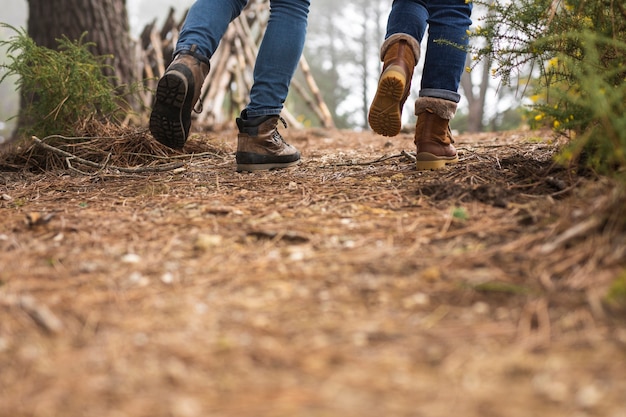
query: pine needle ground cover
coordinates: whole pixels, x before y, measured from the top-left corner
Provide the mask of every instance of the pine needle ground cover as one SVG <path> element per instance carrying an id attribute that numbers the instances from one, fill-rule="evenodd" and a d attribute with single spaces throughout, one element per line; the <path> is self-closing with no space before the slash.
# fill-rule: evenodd
<path id="1" fill-rule="evenodd" d="M 626 247 L 623 187 L 590 171 L 566 169 L 552 162 L 562 144 L 549 132 L 523 131 L 458 136 L 461 163 L 438 172 L 415 172 L 411 159 L 412 137 L 406 133 L 391 141 L 369 133 L 289 129 L 286 138 L 304 152 L 304 162 L 292 169 L 251 174 L 234 172 L 235 131 L 194 134 L 187 151 L 176 156 L 151 148 L 145 157 L 145 132 L 128 132 L 123 142 L 115 131 L 99 135 L 117 146 L 92 154 L 66 140 L 62 149 L 99 164 L 93 167 L 55 153 L 30 142 L 4 155 L 0 186 L 0 416 L 377 416 L 620 416 L 626 413 L 626 341 L 624 275 Z M 180 166 L 161 171 L 121 171 L 118 167 L 146 167 L 178 161 Z"/>

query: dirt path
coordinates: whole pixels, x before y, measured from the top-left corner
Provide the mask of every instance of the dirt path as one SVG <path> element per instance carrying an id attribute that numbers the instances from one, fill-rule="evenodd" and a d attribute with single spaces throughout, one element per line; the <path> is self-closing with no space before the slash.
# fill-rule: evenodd
<path id="1" fill-rule="evenodd" d="M 505 416 L 626 416 L 626 326 L 622 312 L 607 310 L 602 301 L 610 282 L 624 270 L 625 236 L 606 233 L 609 222 L 593 217 L 614 198 L 614 184 L 554 167 L 550 158 L 557 147 L 548 134 L 517 132 L 459 137 L 460 164 L 440 172 L 416 172 L 402 150 L 412 151 L 410 134 L 391 141 L 362 132 L 289 131 L 289 140 L 303 151 L 306 160 L 294 169 L 250 174 L 234 172 L 232 131 L 206 136 L 220 152 L 187 161 L 182 170 L 136 175 L 103 171 L 90 176 L 65 170 L 42 174 L 0 173 L 0 416 L 258 417 Z"/>

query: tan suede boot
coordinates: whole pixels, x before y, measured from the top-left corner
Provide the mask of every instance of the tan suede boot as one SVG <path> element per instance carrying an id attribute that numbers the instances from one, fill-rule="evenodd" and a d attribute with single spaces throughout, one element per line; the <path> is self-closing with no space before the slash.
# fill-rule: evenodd
<path id="1" fill-rule="evenodd" d="M 301 154 L 297 149 L 285 141 L 278 131 L 277 126 L 280 120 L 286 128 L 286 123 L 279 115 L 272 115 L 256 117 L 251 119 L 247 117 L 245 109 L 240 118 L 235 119 L 239 130 L 236 156 L 237 172 L 264 170 L 283 168 L 299 163 Z"/>
<path id="2" fill-rule="evenodd" d="M 416 159 L 416 166 L 417 170 L 429 170 L 442 168 L 447 164 L 458 162 L 457 152 L 453 144 L 454 143 L 449 126 L 449 122 L 456 112 L 457 103 L 439 98 L 421 97 L 416 100 L 415 107 L 415 113 L 418 117 L 416 125 L 415 138 L 415 143 L 417 148 Z"/>
<path id="3" fill-rule="evenodd" d="M 200 96 L 202 86 L 210 68 L 208 59 L 200 57 L 195 50 L 195 44 L 190 51 L 184 51 L 176 55 L 172 63 L 168 67 L 164 75 L 158 82 L 156 94 L 156 100 L 151 114 L 149 126 L 152 134 L 156 140 L 165 145 L 175 149 L 183 148 L 189 133 L 191 122 L 191 113 Z"/>
<path id="4" fill-rule="evenodd" d="M 408 34 L 394 34 L 385 40 L 381 48 L 381 59 L 384 63 L 382 73 L 379 80 L 376 94 L 370 107 L 368 118 L 370 126 L 376 133 L 386 136 L 395 136 L 400 132 L 402 123 L 401 119 L 403 105 L 409 95 L 414 68 L 419 60 L 420 54 L 420 46 L 417 40 Z"/>

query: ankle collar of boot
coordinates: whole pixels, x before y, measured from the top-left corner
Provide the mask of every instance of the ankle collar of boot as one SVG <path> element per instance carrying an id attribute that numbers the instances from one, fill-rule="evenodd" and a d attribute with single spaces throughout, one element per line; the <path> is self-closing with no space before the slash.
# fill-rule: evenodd
<path id="1" fill-rule="evenodd" d="M 415 116 L 427 110 L 444 119 L 449 120 L 453 118 L 456 112 L 457 106 L 455 102 L 443 99 L 431 97 L 420 97 L 415 102 Z"/>
<path id="2" fill-rule="evenodd" d="M 199 61 L 208 65 L 210 65 L 210 61 L 209 58 L 203 55 L 197 51 L 197 45 L 193 44 L 190 49 L 185 49 L 178 51 L 174 57 L 174 58 L 178 55 L 188 55 L 192 56 L 198 60 Z"/>
<path id="3" fill-rule="evenodd" d="M 415 38 L 410 35 L 402 33 L 397 33 L 388 37 L 383 43 L 381 47 L 380 54 L 380 58 L 383 62 L 386 53 L 390 46 L 402 40 L 406 41 L 412 51 L 414 55 L 415 61 L 416 66 L 420 58 L 420 46 L 418 42 Z"/>

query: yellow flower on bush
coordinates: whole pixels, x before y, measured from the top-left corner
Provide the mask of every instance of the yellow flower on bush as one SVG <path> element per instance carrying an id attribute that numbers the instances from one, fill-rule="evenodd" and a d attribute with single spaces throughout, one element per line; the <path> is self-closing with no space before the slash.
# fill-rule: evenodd
<path id="1" fill-rule="evenodd" d="M 535 95 L 530 96 L 530 99 L 535 103 L 539 101 L 542 97 L 543 96 L 539 94 L 535 94 Z"/>
<path id="2" fill-rule="evenodd" d="M 586 16 L 582 19 L 582 23 L 584 27 L 592 29 L 594 28 L 594 23 L 592 19 L 588 16 Z"/>

